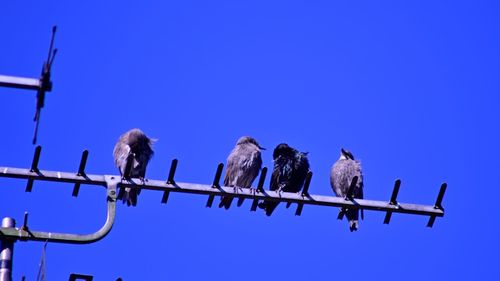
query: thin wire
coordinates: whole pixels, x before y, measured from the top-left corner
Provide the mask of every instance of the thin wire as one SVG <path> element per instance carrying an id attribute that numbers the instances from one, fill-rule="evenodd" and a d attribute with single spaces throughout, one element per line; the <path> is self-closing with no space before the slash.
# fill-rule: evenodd
<path id="1" fill-rule="evenodd" d="M 46 264 L 46 250 L 48 242 L 48 240 L 45 241 L 42 251 L 41 260 L 40 259 L 39 269 L 37 277 L 37 281 L 46 281 L 46 268 L 45 270 Z"/>

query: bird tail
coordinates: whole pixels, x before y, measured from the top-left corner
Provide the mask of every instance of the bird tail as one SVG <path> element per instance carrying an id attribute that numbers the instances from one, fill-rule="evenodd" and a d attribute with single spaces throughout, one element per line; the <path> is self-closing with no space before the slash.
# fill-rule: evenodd
<path id="1" fill-rule="evenodd" d="M 136 206 L 137 202 L 138 193 L 136 189 L 126 188 L 125 187 L 125 191 L 124 191 L 122 200 L 125 205 L 126 202 L 127 206 Z"/>
<path id="2" fill-rule="evenodd" d="M 348 209 L 346 212 L 346 216 L 349 222 L 349 227 L 351 232 L 359 230 L 358 229 L 358 224 L 359 214 L 359 210 L 357 209 Z"/>
<path id="3" fill-rule="evenodd" d="M 264 201 L 258 205 L 260 207 L 258 208 L 264 209 L 267 216 L 271 216 L 273 212 L 276 208 L 278 206 L 279 202 Z"/>
<path id="4" fill-rule="evenodd" d="M 219 208 L 220 208 L 224 207 L 227 211 L 229 209 L 233 200 L 233 198 L 229 196 L 222 196 L 219 204 Z"/>

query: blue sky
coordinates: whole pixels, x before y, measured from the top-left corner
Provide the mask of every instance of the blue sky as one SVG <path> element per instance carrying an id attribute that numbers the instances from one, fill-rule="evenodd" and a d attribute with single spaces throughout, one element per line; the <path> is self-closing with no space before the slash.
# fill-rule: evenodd
<path id="1" fill-rule="evenodd" d="M 210 184 L 218 162 L 224 162 L 239 136 L 251 135 L 268 149 L 263 155 L 264 166 L 272 167 L 272 148 L 282 141 L 309 153 L 313 177 L 310 191 L 315 194 L 332 195 L 328 179 L 331 165 L 337 160 L 341 146 L 350 150 L 363 162 L 366 198 L 388 201 L 395 178 L 403 180 L 398 200 L 410 203 L 433 204 L 442 181 L 449 184 L 443 203 L 447 213 L 430 229 L 425 227 L 428 218 L 409 215 L 394 215 L 390 225 L 382 225 L 384 213 L 366 212 L 358 233 L 349 233 L 347 222 L 336 220 L 337 209 L 322 207 L 305 207 L 301 218 L 281 206 L 270 219 L 261 212 L 249 212 L 250 204 L 228 210 L 205 208 L 206 196 L 172 194 L 167 205 L 160 205 L 161 193 L 143 191 L 136 209 L 119 204 L 114 228 L 104 240 L 90 245 L 48 244 L 47 275 L 49 280 L 66 280 L 71 272 L 95 275 L 96 280 L 182 280 L 325 280 L 350 278 L 361 280 L 395 277 L 410 280 L 494 279 L 500 272 L 496 262 L 499 249 L 498 209 L 490 201 L 500 196 L 496 177 L 498 173 L 499 67 L 499 4 L 495 1 L 358 1 L 354 3 L 343 1 L 145 1 L 141 2 L 105 1 L 2 3 L 0 74 L 37 77 L 48 48 L 51 26 L 58 24 L 56 45 L 59 49 L 53 68 L 54 90 L 48 94 L 40 125 L 39 143 L 43 146 L 40 168 L 49 170 L 76 171 L 82 150 L 89 149 L 88 173 L 116 174 L 111 152 L 119 135 L 136 126 L 159 140 L 146 177 L 166 180 L 171 158 L 179 158 L 176 180 Z M 71 197 L 72 185 L 36 182 L 32 194 L 24 193 L 24 181 L 0 179 L 0 217 L 12 216 L 21 223 L 24 211 L 29 210 L 31 229 L 81 233 L 95 232 L 105 221 L 105 190 L 93 187 L 83 187 L 77 199 Z M 31 144 L 35 98 L 34 92 L 1 88 L 0 117 L 3 121 L 0 154 L 0 166 L 29 167 L 34 148 Z M 14 279 L 35 280 L 42 244 L 21 242 L 15 244 Z"/>

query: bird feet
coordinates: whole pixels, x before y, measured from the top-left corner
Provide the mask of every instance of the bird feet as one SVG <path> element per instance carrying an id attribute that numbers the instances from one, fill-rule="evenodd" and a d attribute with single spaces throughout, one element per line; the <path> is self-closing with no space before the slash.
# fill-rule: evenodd
<path id="1" fill-rule="evenodd" d="M 251 187 L 250 186 L 249 191 L 250 195 L 255 196 L 256 194 L 256 189 L 255 189 Z"/>
<path id="2" fill-rule="evenodd" d="M 277 190 L 278 195 L 281 199 L 283 191 L 281 188 Z"/>

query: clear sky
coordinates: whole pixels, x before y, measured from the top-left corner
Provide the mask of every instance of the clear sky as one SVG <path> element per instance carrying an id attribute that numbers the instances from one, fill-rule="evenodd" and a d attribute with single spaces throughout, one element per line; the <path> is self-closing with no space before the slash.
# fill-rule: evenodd
<path id="1" fill-rule="evenodd" d="M 394 215 L 390 225 L 382 225 L 384 213 L 367 212 L 358 232 L 350 234 L 347 222 L 336 220 L 337 208 L 305 207 L 301 218 L 281 205 L 271 217 L 249 211 L 250 204 L 228 210 L 205 208 L 206 196 L 171 194 L 168 205 L 160 205 L 162 193 L 143 191 L 136 209 L 119 204 L 115 226 L 106 238 L 92 245 L 49 244 L 47 250 L 47 280 L 66 280 L 71 272 L 94 275 L 97 280 L 185 280 L 372 280 L 395 278 L 406 280 L 496 280 L 500 271 L 498 263 L 499 212 L 493 201 L 499 197 L 498 174 L 499 77 L 500 72 L 499 1 L 341 1 L 86 1 L 4 1 L 0 10 L 0 74 L 37 77 L 48 48 L 51 26 L 57 24 L 56 46 L 60 49 L 53 67 L 54 90 L 48 94 L 41 118 L 39 143 L 43 146 L 40 169 L 76 172 L 82 150 L 90 150 L 87 172 L 98 174 L 118 174 L 112 159 L 112 149 L 119 135 L 136 126 L 158 140 L 146 177 L 154 179 L 166 179 L 171 159 L 179 158 L 176 180 L 210 184 L 218 162 L 224 162 L 239 136 L 252 135 L 267 149 L 263 155 L 264 166 L 272 167 L 272 149 L 281 141 L 309 154 L 313 176 L 310 191 L 315 194 L 332 195 L 329 180 L 330 166 L 338 159 L 341 146 L 347 148 L 362 161 L 365 178 L 365 195 L 368 199 L 389 200 L 395 178 L 403 180 L 398 200 L 409 203 L 434 204 L 441 182 L 449 184 L 443 203 L 447 213 L 429 230 L 425 216 Z M 12 216 L 21 224 L 24 211 L 29 211 L 31 229 L 81 233 L 95 232 L 105 221 L 105 190 L 83 186 L 78 198 L 71 197 L 72 185 L 35 182 L 32 194 L 24 193 L 25 181 L 1 179 L 0 184 L 0 217 Z M 35 92 L 0 88 L 2 129 L 0 147 L 0 166 L 29 167 L 35 147 L 31 145 Z M 28 280 L 35 280 L 43 243 L 21 242 L 15 244 L 14 281 L 26 274 Z"/>

